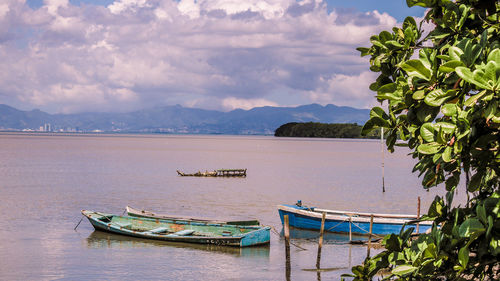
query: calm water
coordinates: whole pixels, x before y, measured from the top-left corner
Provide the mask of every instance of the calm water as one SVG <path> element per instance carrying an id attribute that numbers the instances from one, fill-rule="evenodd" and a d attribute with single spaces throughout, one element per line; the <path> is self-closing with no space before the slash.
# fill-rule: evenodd
<path id="1" fill-rule="evenodd" d="M 381 150 L 379 141 L 339 140 L 233 136 L 94 135 L 55 136 L 45 135 L 0 134 L 0 212 L 2 219 L 0 230 L 0 279 L 5 280 L 133 280 L 285 280 L 285 253 L 283 240 L 272 232 L 270 246 L 240 249 L 212 246 L 169 243 L 130 238 L 95 231 L 86 219 L 76 230 L 72 230 L 81 219 L 80 209 L 85 209 L 122 214 L 126 205 L 164 213 L 222 219 L 258 218 L 263 224 L 273 226 L 279 233 L 282 229 L 276 208 L 278 204 L 293 203 L 300 198 L 304 204 L 325 208 L 388 213 L 416 213 L 418 195 L 422 201 L 422 209 L 426 210 L 436 193 L 420 189 L 420 179 L 411 173 L 414 162 L 403 148 L 385 156 L 385 171 L 386 193 L 381 193 Z M 339 269 L 318 274 L 304 269 L 315 269 L 317 245 L 316 232 L 292 232 L 297 238 L 291 241 L 307 250 L 291 248 L 291 280 L 336 280 L 353 265 L 361 263 L 366 254 L 366 247 L 346 245 L 346 236 L 329 235 L 322 251 L 322 267 Z M 193 178 L 177 176 L 176 170 L 192 172 L 220 168 L 248 168 L 247 178 Z"/>

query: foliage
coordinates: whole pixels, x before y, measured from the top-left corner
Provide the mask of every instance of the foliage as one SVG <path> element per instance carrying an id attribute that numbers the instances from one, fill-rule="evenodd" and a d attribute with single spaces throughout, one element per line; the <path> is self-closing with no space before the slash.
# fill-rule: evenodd
<path id="1" fill-rule="evenodd" d="M 329 124 L 312 122 L 302 123 L 292 122 L 281 125 L 275 132 L 275 136 L 284 137 L 310 137 L 333 138 L 360 138 L 364 137 L 361 134 L 362 127 L 355 123 L 339 124 Z M 373 138 L 380 137 L 379 131 L 374 131 L 369 134 L 366 138 Z"/>
<path id="2" fill-rule="evenodd" d="M 386 145 L 393 152 L 398 135 L 412 151 L 411 155 L 419 161 L 412 170 L 422 176 L 422 186 L 427 189 L 441 184 L 447 189 L 446 198 L 436 197 L 423 219 L 433 221 L 433 227 L 431 232 L 412 239 L 408 232 L 386 236 L 383 241 L 386 250 L 352 269 L 354 280 L 369 280 L 382 270 L 389 270 L 390 274 L 383 279 L 408 280 L 481 280 L 498 278 L 500 254 L 500 164 L 499 143 L 500 109 L 499 105 L 500 87 L 500 3 L 494 0 L 407 0 L 408 6 L 420 6 L 429 8 L 424 20 L 435 26 L 424 38 L 423 23 L 417 24 L 412 17 L 406 18 L 402 26 L 371 36 L 371 48 L 358 48 L 362 56 L 370 56 L 370 69 L 380 74 L 370 89 L 377 92 L 376 98 L 382 103 L 387 100 L 387 111 L 378 106 L 371 110 L 370 119 L 363 128 L 364 134 L 378 127 L 388 128 Z M 468 200 L 465 206 L 452 207 L 453 196 L 464 177 Z"/>

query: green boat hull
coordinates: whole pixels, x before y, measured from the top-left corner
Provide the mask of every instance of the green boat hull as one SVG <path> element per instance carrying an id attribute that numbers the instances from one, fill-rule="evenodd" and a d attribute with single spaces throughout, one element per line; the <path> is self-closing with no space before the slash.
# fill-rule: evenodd
<path id="1" fill-rule="evenodd" d="M 240 247 L 255 246 L 269 243 L 270 239 L 270 227 L 243 226 L 239 225 L 210 224 L 197 222 L 168 220 L 160 219 L 135 217 L 119 216 L 111 214 L 83 210 L 82 213 L 89 221 L 95 229 L 128 236 L 149 239 L 177 242 L 222 245 Z"/>

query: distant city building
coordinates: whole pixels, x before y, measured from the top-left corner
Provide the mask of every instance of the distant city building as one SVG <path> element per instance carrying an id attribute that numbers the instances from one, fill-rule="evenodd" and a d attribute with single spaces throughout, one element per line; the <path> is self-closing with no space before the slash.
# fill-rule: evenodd
<path id="1" fill-rule="evenodd" d="M 46 132 L 50 132 L 52 131 L 51 124 L 49 123 L 45 123 L 44 125 L 39 127 L 39 131 Z"/>

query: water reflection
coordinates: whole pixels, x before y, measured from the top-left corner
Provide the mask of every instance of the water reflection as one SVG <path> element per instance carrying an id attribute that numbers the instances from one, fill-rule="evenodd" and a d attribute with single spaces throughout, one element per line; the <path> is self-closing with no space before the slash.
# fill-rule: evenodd
<path id="1" fill-rule="evenodd" d="M 269 245 L 265 245 L 253 247 L 246 247 L 242 248 L 216 245 L 210 244 L 197 244 L 178 242 L 161 241 L 153 240 L 131 237 L 127 237 L 111 233 L 99 231 L 93 231 L 86 239 L 87 248 L 136 248 L 159 247 L 170 247 L 191 249 L 230 254 L 237 256 L 243 256 L 262 257 L 269 258 L 270 247 Z"/>
<path id="2" fill-rule="evenodd" d="M 353 245 L 349 243 L 349 239 L 348 235 L 341 233 L 324 232 L 321 238 L 319 231 L 300 229 L 290 227 L 288 231 L 290 239 L 296 239 L 293 243 L 287 241 L 285 233 L 285 228 L 283 227 L 280 234 L 285 237 L 285 280 L 290 281 L 292 272 L 290 251 L 290 244 L 299 248 L 302 249 L 297 243 L 316 243 L 317 240 L 318 246 L 316 260 L 316 268 L 303 268 L 300 270 L 307 272 L 316 272 L 316 280 L 321 281 L 322 279 L 322 272 L 338 271 L 347 269 L 352 267 L 352 249 Z M 340 245 L 344 245 L 348 244 L 348 265 L 339 267 L 320 267 L 321 255 L 321 245 L 323 244 Z M 367 238 L 363 236 L 354 236 L 355 239 L 360 238 Z"/>

